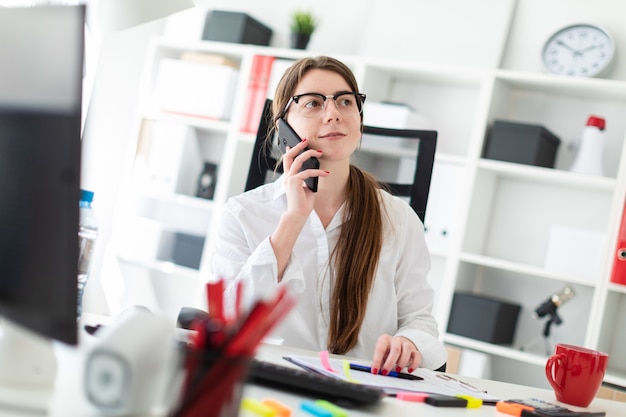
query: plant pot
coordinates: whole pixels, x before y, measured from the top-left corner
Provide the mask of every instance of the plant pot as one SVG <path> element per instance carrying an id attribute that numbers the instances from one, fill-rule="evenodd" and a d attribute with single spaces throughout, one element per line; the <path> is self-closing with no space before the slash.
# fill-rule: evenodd
<path id="1" fill-rule="evenodd" d="M 298 49 L 306 49 L 307 46 L 310 39 L 310 35 L 309 34 L 299 33 L 291 33 L 291 48 Z"/>

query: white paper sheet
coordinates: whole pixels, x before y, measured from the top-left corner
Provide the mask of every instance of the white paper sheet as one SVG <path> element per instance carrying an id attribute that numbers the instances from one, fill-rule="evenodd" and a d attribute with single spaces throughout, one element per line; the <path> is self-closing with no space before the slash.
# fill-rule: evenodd
<path id="1" fill-rule="evenodd" d="M 347 376 L 344 372 L 344 360 L 330 357 L 329 361 L 332 371 L 326 369 L 319 358 L 295 356 L 286 356 L 285 359 L 308 370 L 339 379 L 381 388 L 388 394 L 394 394 L 401 391 L 411 391 L 454 396 L 459 395 L 467 395 L 489 401 L 496 401 L 497 399 L 478 387 L 474 387 L 444 373 L 438 372 L 423 368 L 419 368 L 411 374 L 423 377 L 423 380 L 407 380 L 394 377 L 378 375 L 355 370 L 350 370 Z M 370 362 L 354 361 L 355 364 L 370 366 Z"/>

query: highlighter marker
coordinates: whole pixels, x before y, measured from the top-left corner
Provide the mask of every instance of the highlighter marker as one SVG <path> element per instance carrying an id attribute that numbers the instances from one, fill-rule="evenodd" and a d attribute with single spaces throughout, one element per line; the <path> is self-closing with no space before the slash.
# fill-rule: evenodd
<path id="1" fill-rule="evenodd" d="M 417 392 L 397 392 L 395 395 L 399 400 L 415 402 L 424 402 L 425 400 L 429 395 L 429 394 Z"/>
<path id="2" fill-rule="evenodd" d="M 332 417 L 348 417 L 348 415 L 347 411 L 326 400 L 317 400 L 316 399 L 315 404 L 331 412 L 332 413 Z"/>
<path id="3" fill-rule="evenodd" d="M 273 409 L 252 398 L 244 398 L 241 402 L 241 407 L 245 410 L 249 411 L 261 417 L 273 417 L 276 415 L 276 411 Z"/>
<path id="4" fill-rule="evenodd" d="M 318 405 L 311 401 L 306 401 L 300 404 L 300 408 L 305 411 L 314 416 L 319 417 L 333 417 L 332 412 Z"/>
<path id="5" fill-rule="evenodd" d="M 269 398 L 262 400 L 262 404 L 275 410 L 277 417 L 291 417 L 292 413 L 291 408 L 284 404 L 274 399 Z"/>
<path id="6" fill-rule="evenodd" d="M 483 403 L 482 399 L 470 396 L 470 395 L 461 394 L 456 396 L 456 397 L 461 398 L 467 400 L 467 408 L 477 408 L 482 407 Z"/>
<path id="7" fill-rule="evenodd" d="M 525 405 L 517 403 L 513 403 L 505 401 L 498 401 L 496 404 L 496 408 L 498 412 L 505 413 L 517 417 L 521 416 L 522 410 L 527 410 L 531 411 L 534 410 L 532 407 Z"/>
<path id="8" fill-rule="evenodd" d="M 439 395 L 431 395 L 425 398 L 424 402 L 430 405 L 441 407 L 459 407 L 463 408 L 467 407 L 467 400 L 460 398 L 451 396 Z"/>

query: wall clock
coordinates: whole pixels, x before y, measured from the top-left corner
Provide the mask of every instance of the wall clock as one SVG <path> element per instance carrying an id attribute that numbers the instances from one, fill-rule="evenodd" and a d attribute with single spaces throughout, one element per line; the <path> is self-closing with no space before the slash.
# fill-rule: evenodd
<path id="1" fill-rule="evenodd" d="M 550 73 L 569 76 L 592 77 L 607 75 L 614 61 L 615 53 L 615 44 L 611 35 L 605 30 L 596 25 L 583 23 L 567 26 L 557 31 L 546 40 L 542 52 L 542 59 L 545 69 Z"/>

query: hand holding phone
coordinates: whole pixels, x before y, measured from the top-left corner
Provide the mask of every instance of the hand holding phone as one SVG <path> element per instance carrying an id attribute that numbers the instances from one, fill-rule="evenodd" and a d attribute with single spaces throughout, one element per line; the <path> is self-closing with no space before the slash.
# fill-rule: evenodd
<path id="1" fill-rule="evenodd" d="M 287 145 L 292 148 L 302 141 L 298 135 L 288 123 L 281 117 L 278 121 L 278 145 L 283 154 L 286 152 Z M 305 161 L 299 171 L 303 171 L 307 169 L 319 169 L 320 165 L 318 159 L 314 157 L 313 157 Z M 318 176 L 314 177 L 306 178 L 305 182 L 309 189 L 314 192 L 317 192 L 318 180 Z M 309 149 L 306 147 L 300 154 Z"/>

